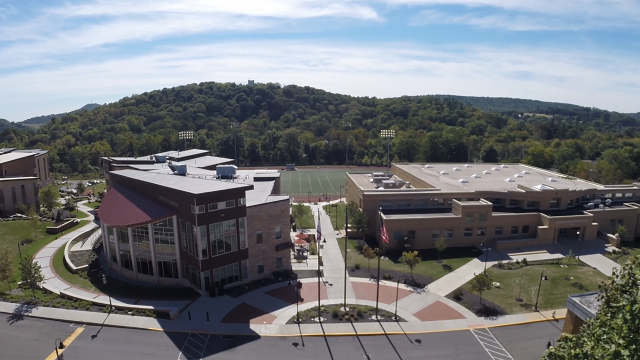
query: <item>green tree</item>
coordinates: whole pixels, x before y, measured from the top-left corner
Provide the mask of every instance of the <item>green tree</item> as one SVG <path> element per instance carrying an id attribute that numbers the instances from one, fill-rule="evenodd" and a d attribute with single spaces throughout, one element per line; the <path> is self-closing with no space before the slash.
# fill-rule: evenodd
<path id="1" fill-rule="evenodd" d="M 355 231 L 360 232 L 366 232 L 366 231 L 368 227 L 368 220 L 366 216 L 359 210 L 350 222 Z"/>
<path id="2" fill-rule="evenodd" d="M 620 237 L 621 240 L 625 240 L 627 236 L 627 230 L 625 226 L 623 225 L 618 225 L 616 228 L 616 232 Z"/>
<path id="3" fill-rule="evenodd" d="M 548 168 L 552 167 L 555 161 L 555 156 L 553 150 L 545 147 L 541 145 L 536 145 L 538 146 L 531 147 L 528 152 L 528 156 L 524 158 L 524 163 L 534 166 L 542 168 Z"/>
<path id="4" fill-rule="evenodd" d="M 77 181 L 75 188 L 77 192 L 77 196 L 80 197 L 85 192 L 86 188 L 85 184 L 83 181 L 79 181 L 78 183 Z"/>
<path id="5" fill-rule="evenodd" d="M 40 220 L 38 215 L 34 208 L 30 206 L 28 209 L 27 215 L 31 224 L 33 232 L 33 238 L 35 238 L 37 234 L 38 224 L 39 226 L 39 220 Z"/>
<path id="6" fill-rule="evenodd" d="M 46 210 L 51 211 L 55 208 L 59 207 L 60 205 L 59 199 L 60 195 L 57 187 L 53 184 L 49 184 L 41 189 L 39 193 L 39 200 L 42 205 Z"/>
<path id="7" fill-rule="evenodd" d="M 42 273 L 41 267 L 38 263 L 34 261 L 34 258 L 24 256 L 20 261 L 21 280 L 23 285 L 31 289 L 32 291 L 34 301 L 35 299 L 35 288 L 39 286 L 44 281 L 44 277 Z"/>
<path id="8" fill-rule="evenodd" d="M 13 277 L 15 270 L 13 266 L 14 256 L 8 245 L 6 244 L 0 247 L 0 282 L 6 281 L 9 287 L 9 290 L 11 290 L 11 280 Z"/>
<path id="9" fill-rule="evenodd" d="M 370 247 L 367 245 L 365 245 L 362 251 L 362 255 L 368 260 L 368 269 L 370 272 L 370 261 L 376 257 L 377 255 L 377 249 L 374 249 Z"/>
<path id="10" fill-rule="evenodd" d="M 490 277 L 489 277 L 483 273 L 477 275 L 471 280 L 469 290 L 471 292 L 478 295 L 480 298 L 480 302 L 482 305 L 482 295 L 485 290 L 490 290 L 492 285 L 492 281 Z"/>
<path id="11" fill-rule="evenodd" d="M 447 246 L 447 237 L 445 236 L 440 236 L 436 239 L 435 244 L 436 250 L 438 251 L 439 259 L 438 259 L 440 262 L 441 258 L 441 254 L 446 250 Z"/>
<path id="12" fill-rule="evenodd" d="M 300 219 L 304 216 L 306 212 L 305 205 L 298 203 L 298 204 L 292 206 L 292 215 L 296 223 L 298 224 Z"/>
<path id="13" fill-rule="evenodd" d="M 485 163 L 495 163 L 499 161 L 499 156 L 497 151 L 493 144 L 487 144 L 482 147 L 481 152 L 481 160 Z"/>
<path id="14" fill-rule="evenodd" d="M 577 334 L 563 334 L 554 347 L 549 348 L 543 357 L 545 359 L 571 360 L 612 359 L 632 360 L 640 359 L 640 333 L 638 329 L 638 322 L 640 318 L 640 296 L 638 296 L 638 285 L 640 281 L 640 257 L 636 256 L 630 258 L 628 263 L 622 265 L 621 269 L 601 285 L 598 299 L 600 306 L 595 317 L 586 321 Z"/>
<path id="15" fill-rule="evenodd" d="M 400 260 L 401 262 L 408 266 L 410 270 L 411 278 L 413 281 L 413 271 L 418 264 L 420 264 L 421 260 L 419 256 L 417 251 L 404 251 Z"/>

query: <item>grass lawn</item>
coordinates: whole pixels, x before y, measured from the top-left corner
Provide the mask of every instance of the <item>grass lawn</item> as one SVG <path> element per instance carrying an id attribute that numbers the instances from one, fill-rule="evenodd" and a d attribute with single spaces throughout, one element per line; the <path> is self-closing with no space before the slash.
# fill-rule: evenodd
<path id="1" fill-rule="evenodd" d="M 32 257 L 38 251 L 47 244 L 63 234 L 51 235 L 46 233 L 46 227 L 51 226 L 51 222 L 39 222 L 37 228 L 35 236 L 34 237 L 33 228 L 29 221 L 12 221 L 10 222 L 4 222 L 0 223 L 0 245 L 9 245 L 14 257 L 14 267 L 16 270 L 14 274 L 12 288 L 14 288 L 16 282 L 20 277 L 18 272 L 19 256 L 18 246 L 19 242 L 25 239 L 32 239 L 32 242 L 20 247 L 22 256 Z M 73 228 L 65 231 L 65 233 L 89 223 L 89 220 L 82 220 Z M 4 292 L 8 291 L 9 287 L 5 282 L 0 283 L 0 292 Z"/>
<path id="2" fill-rule="evenodd" d="M 443 263 L 437 263 L 438 255 L 436 249 L 422 250 L 418 251 L 422 262 L 415 267 L 413 273 L 426 276 L 435 279 L 441 278 L 482 254 L 480 250 L 474 247 L 461 247 L 459 248 L 449 248 L 444 251 L 442 255 Z M 348 244 L 347 261 L 349 266 L 359 263 L 362 268 L 368 267 L 368 261 L 360 252 L 361 247 L 360 244 L 364 245 L 364 241 L 353 240 L 349 240 Z M 385 269 L 407 273 L 408 277 L 410 273 L 408 266 L 400 262 L 401 252 L 389 252 L 386 256 L 389 258 L 381 260 L 381 269 Z M 339 238 L 338 241 L 341 251 L 344 257 L 344 238 Z M 371 261 L 371 269 L 376 268 L 376 258 Z"/>
<path id="3" fill-rule="evenodd" d="M 335 230 L 336 228 L 336 206 L 337 208 L 337 229 L 344 229 L 345 217 L 346 207 L 346 203 L 340 202 L 336 204 L 327 205 L 323 206 L 324 211 L 328 214 L 330 218 Z"/>
<path id="4" fill-rule="evenodd" d="M 98 208 L 101 204 L 101 202 L 90 202 L 83 204 L 86 206 L 94 209 Z"/>
<path id="5" fill-rule="evenodd" d="M 507 270 L 491 267 L 487 271 L 492 280 L 501 284 L 500 288 L 493 288 L 483 293 L 482 297 L 496 304 L 510 314 L 516 313 L 531 312 L 535 303 L 542 270 L 546 272 L 548 279 L 542 281 L 538 306 L 542 310 L 547 310 L 565 308 L 568 295 L 598 290 L 598 284 L 602 281 L 607 279 L 606 275 L 588 266 L 570 265 L 565 269 L 558 265 L 533 265 L 514 270 Z M 521 302 L 514 301 L 518 294 L 518 289 L 514 282 L 520 275 L 523 279 L 521 298 L 525 299 Z M 469 282 L 462 287 L 469 290 Z"/>
<path id="6" fill-rule="evenodd" d="M 78 210 L 75 210 L 71 212 L 71 214 L 75 214 L 77 219 L 83 219 L 88 217 L 89 215 L 83 212 Z"/>
<path id="7" fill-rule="evenodd" d="M 300 218 L 295 220 L 296 225 L 297 229 L 315 229 L 316 225 L 311 212 L 311 208 L 307 206 L 303 206 L 304 210 L 304 215 Z"/>
<path id="8" fill-rule="evenodd" d="M 73 273 L 68 270 L 64 263 L 64 245 L 54 254 L 52 265 L 54 270 L 56 274 L 69 283 L 90 291 L 96 291 L 96 289 L 90 281 L 90 280 Z"/>
<path id="9" fill-rule="evenodd" d="M 633 242 L 627 241 L 623 241 L 620 248 L 618 252 L 614 254 L 606 251 L 605 256 L 606 256 L 620 264 L 624 264 L 628 261 L 630 257 L 632 257 L 640 255 L 640 243 Z"/>

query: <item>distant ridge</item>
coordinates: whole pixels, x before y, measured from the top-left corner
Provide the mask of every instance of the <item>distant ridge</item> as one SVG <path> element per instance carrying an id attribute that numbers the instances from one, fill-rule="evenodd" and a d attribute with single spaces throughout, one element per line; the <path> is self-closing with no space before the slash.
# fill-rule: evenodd
<path id="1" fill-rule="evenodd" d="M 92 103 L 83 106 L 79 109 L 72 111 L 64 113 L 47 115 L 40 116 L 31 118 L 20 122 L 16 122 L 16 124 L 20 124 L 34 126 L 39 126 L 49 122 L 52 118 L 56 117 L 56 118 L 64 116 L 64 115 L 77 113 L 83 111 L 91 111 L 99 107 L 101 104 Z"/>

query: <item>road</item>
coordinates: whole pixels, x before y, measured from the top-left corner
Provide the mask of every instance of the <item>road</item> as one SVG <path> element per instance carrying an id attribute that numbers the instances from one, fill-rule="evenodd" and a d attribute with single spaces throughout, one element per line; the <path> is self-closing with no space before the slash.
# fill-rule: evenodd
<path id="1" fill-rule="evenodd" d="M 510 359 L 521 360 L 538 359 L 545 350 L 548 338 L 559 338 L 562 321 L 555 323 L 539 323 L 489 329 L 490 334 L 465 331 L 399 335 L 332 337 L 241 337 L 230 339 L 223 339 L 218 335 L 174 333 L 93 326 L 86 326 L 78 330 L 79 325 L 53 321 L 28 318 L 13 322 L 8 315 L 0 314 L 0 359 L 46 359 L 54 350 L 55 338 L 64 340 L 75 332 L 80 334 L 64 350 L 64 360 L 85 359 L 99 360 L 106 359 L 168 360 L 217 359 L 239 360 L 252 359 L 268 360 L 301 358 L 313 360 L 318 359 L 336 360 L 341 359 L 397 359 L 401 360 L 424 359 L 505 360 Z M 491 342 L 488 335 L 492 335 L 496 343 Z"/>

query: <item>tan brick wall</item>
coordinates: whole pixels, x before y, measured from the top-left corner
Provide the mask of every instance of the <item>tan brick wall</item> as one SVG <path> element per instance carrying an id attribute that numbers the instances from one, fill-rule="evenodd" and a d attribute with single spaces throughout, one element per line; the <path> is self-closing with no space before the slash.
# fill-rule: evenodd
<path id="1" fill-rule="evenodd" d="M 9 214 L 13 214 L 15 205 L 23 202 L 21 187 L 21 185 L 25 185 L 25 188 L 27 200 L 27 205 L 35 206 L 37 194 L 34 193 L 33 183 L 37 183 L 37 178 L 31 178 L 33 179 L 7 180 L 0 181 L 0 189 L 2 189 L 4 200 L 2 213 Z M 16 203 L 14 203 L 13 201 L 11 188 L 15 186 L 16 198 Z"/>
<path id="2" fill-rule="evenodd" d="M 276 245 L 284 242 L 291 241 L 290 236 L 289 211 L 289 200 L 282 201 L 247 207 L 247 230 L 249 257 L 248 262 L 248 272 L 250 280 L 268 276 L 274 271 L 285 269 L 291 269 L 291 258 L 289 249 L 280 251 L 276 251 Z M 257 244 L 256 233 L 262 230 L 263 240 L 262 244 Z M 280 226 L 282 236 L 279 240 L 275 238 L 276 226 Z M 276 257 L 282 257 L 282 268 L 276 268 Z M 258 274 L 258 265 L 262 261 L 264 265 L 264 274 Z"/>
<path id="3" fill-rule="evenodd" d="M 1 169 L 1 173 L 0 177 L 5 177 L 34 176 L 36 165 L 35 160 L 35 156 L 30 156 L 18 159 L 1 164 L 0 171 Z"/>
<path id="4" fill-rule="evenodd" d="M 568 309 L 563 327 L 563 333 L 570 334 L 577 334 L 584 323 L 584 321 Z"/>

